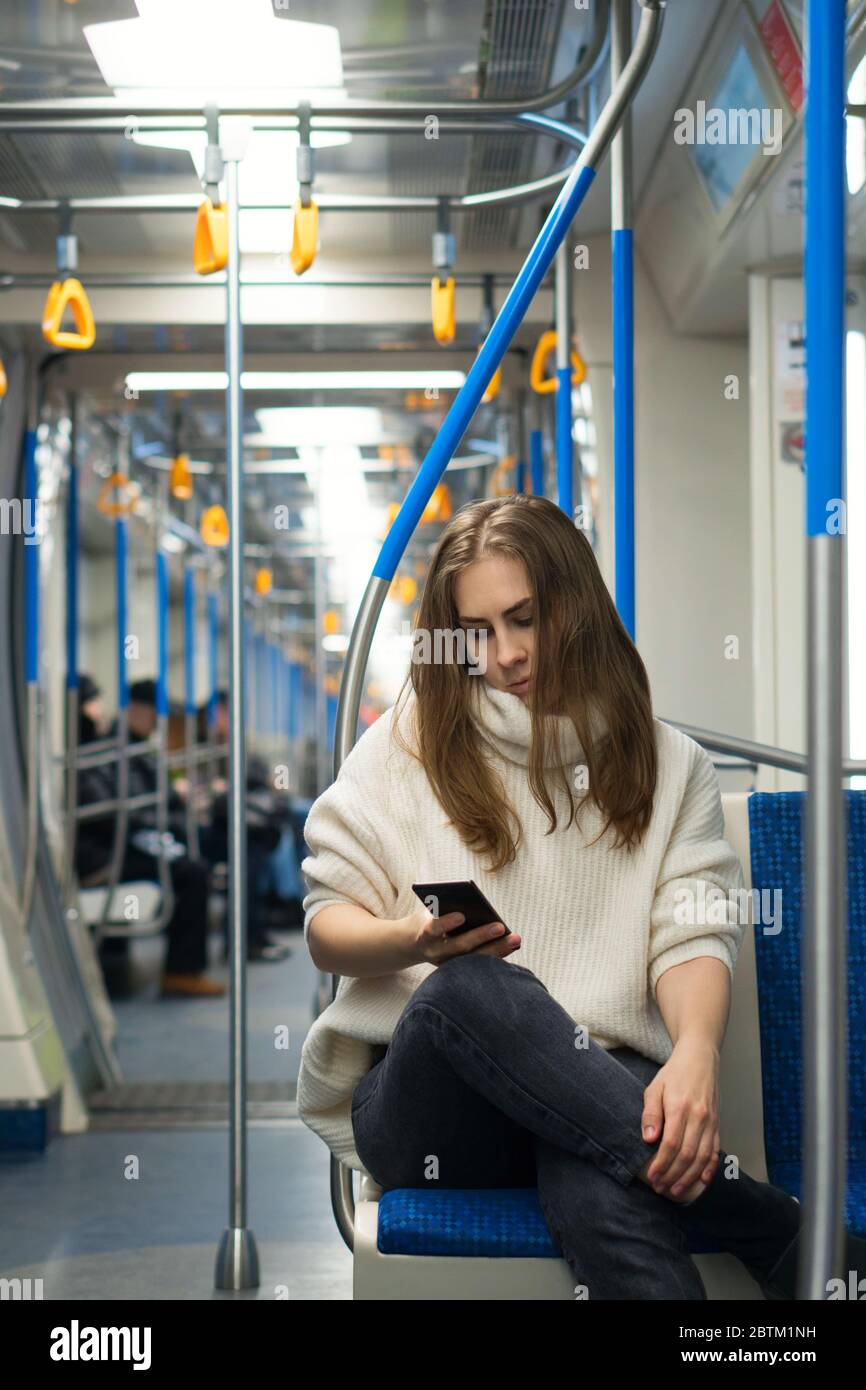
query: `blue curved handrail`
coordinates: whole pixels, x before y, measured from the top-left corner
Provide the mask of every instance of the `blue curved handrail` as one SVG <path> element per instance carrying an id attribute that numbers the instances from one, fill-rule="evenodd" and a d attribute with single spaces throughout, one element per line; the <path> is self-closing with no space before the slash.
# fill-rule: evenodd
<path id="1" fill-rule="evenodd" d="M 556 369 L 556 448 L 557 470 L 557 491 L 559 507 L 573 520 L 574 507 L 573 500 L 573 454 L 571 382 L 572 369 L 570 365 Z"/>
<path id="2" fill-rule="evenodd" d="M 163 551 L 158 550 L 156 556 L 157 624 L 157 674 L 156 711 L 158 716 L 168 716 L 169 710 L 167 685 L 168 675 L 168 647 L 169 601 L 167 558 Z"/>
<path id="3" fill-rule="evenodd" d="M 195 642 L 196 616 L 195 571 L 191 566 L 186 566 L 184 573 L 184 662 L 185 684 L 185 712 L 189 715 L 196 714 L 195 691 Z"/>
<path id="4" fill-rule="evenodd" d="M 613 232 L 612 269 L 614 450 L 614 528 L 615 600 L 622 621 L 633 641 L 635 637 L 635 532 L 634 509 L 634 383 L 633 234 L 631 228 L 619 228 Z"/>
<path id="5" fill-rule="evenodd" d="M 553 259 L 595 176 L 595 169 L 578 162 L 559 194 L 514 284 L 509 292 L 408 493 L 383 543 L 372 573 L 374 578 L 391 580 L 432 493 L 452 458 L 486 390 Z"/>

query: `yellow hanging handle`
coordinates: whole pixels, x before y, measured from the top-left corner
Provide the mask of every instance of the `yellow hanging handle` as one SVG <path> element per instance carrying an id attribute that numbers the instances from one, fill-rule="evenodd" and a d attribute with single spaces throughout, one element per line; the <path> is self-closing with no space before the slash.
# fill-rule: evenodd
<path id="1" fill-rule="evenodd" d="M 95 322 L 88 297 L 80 281 L 72 276 L 62 281 L 55 281 L 50 287 L 43 312 L 42 335 L 53 347 L 75 350 L 89 350 L 95 341 Z M 60 326 L 67 307 L 71 310 L 76 331 L 62 330 Z"/>
<path id="2" fill-rule="evenodd" d="M 190 500 L 193 495 L 193 481 L 190 468 L 189 457 L 186 453 L 180 453 L 173 459 L 170 475 L 170 493 L 176 500 Z"/>
<path id="3" fill-rule="evenodd" d="M 545 376 L 547 361 L 556 348 L 557 335 L 555 330 L 549 330 L 541 335 L 534 352 L 530 370 L 530 385 L 537 394 L 549 394 L 555 392 L 557 385 L 556 376 Z M 571 361 L 573 369 L 572 382 L 574 386 L 580 385 L 586 377 L 586 364 L 576 350 L 572 348 Z"/>
<path id="4" fill-rule="evenodd" d="M 214 204 L 207 196 L 198 208 L 193 245 L 193 263 L 195 271 L 201 275 L 208 275 L 224 269 L 227 265 L 229 244 L 227 207 L 223 204 Z"/>
<path id="5" fill-rule="evenodd" d="M 271 591 L 273 584 L 273 576 L 272 572 L 269 568 L 263 567 L 256 571 L 254 584 L 255 590 L 258 595 L 265 596 Z"/>
<path id="6" fill-rule="evenodd" d="M 501 387 L 502 373 L 501 364 L 496 370 L 481 399 L 481 404 L 486 404 L 495 400 L 499 393 Z M 482 344 L 480 344 L 476 356 L 480 352 Z"/>
<path id="7" fill-rule="evenodd" d="M 450 275 L 443 284 L 437 275 L 431 280 L 431 297 L 432 325 L 434 336 L 439 344 L 447 344 L 453 341 L 456 332 L 455 297 L 455 280 Z"/>
<path id="8" fill-rule="evenodd" d="M 223 507 L 218 505 L 214 505 L 204 510 L 201 517 L 200 526 L 200 534 L 202 539 L 207 546 L 217 548 L 225 548 L 229 541 L 229 525 L 227 515 Z"/>
<path id="9" fill-rule="evenodd" d="M 318 206 L 312 200 L 308 207 L 304 207 L 299 199 L 294 208 L 293 237 L 290 258 L 293 270 L 296 275 L 301 275 L 313 264 L 318 246 Z"/>
<path id="10" fill-rule="evenodd" d="M 140 494 L 138 486 L 130 481 L 126 475 L 120 472 L 113 472 L 102 484 L 96 502 L 97 509 L 101 514 L 111 517 L 130 515 L 134 510 Z M 116 490 L 120 495 L 116 499 L 110 495 Z"/>
<path id="11" fill-rule="evenodd" d="M 516 460 L 513 455 L 507 455 L 500 460 L 490 477 L 489 490 L 491 496 L 502 496 L 515 494 L 515 487 L 506 484 L 505 477 L 515 468 Z"/>
<path id="12" fill-rule="evenodd" d="M 4 398 L 8 388 L 8 384 L 4 366 L 2 360 L 0 360 L 0 399 Z"/>

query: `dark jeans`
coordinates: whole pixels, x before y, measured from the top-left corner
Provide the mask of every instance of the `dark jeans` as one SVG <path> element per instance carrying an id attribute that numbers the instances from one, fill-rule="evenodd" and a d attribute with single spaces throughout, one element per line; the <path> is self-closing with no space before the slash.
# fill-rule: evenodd
<path id="1" fill-rule="evenodd" d="M 175 900 L 174 911 L 166 927 L 168 946 L 165 964 L 166 973 L 202 973 L 207 967 L 207 909 L 209 876 L 206 865 L 182 856 L 169 865 Z M 130 847 L 126 852 L 119 881 L 159 880 L 159 863 L 151 856 Z"/>
<path id="2" fill-rule="evenodd" d="M 589 1038 L 587 1047 L 576 1046 L 582 1032 L 531 971 L 495 957 L 476 953 L 446 962 L 426 978 L 405 1007 L 385 1054 L 355 1088 L 351 1118 L 359 1157 L 382 1188 L 439 1188 L 536 1187 L 547 1225 L 576 1279 L 592 1299 L 701 1300 L 707 1295 L 690 1253 L 696 1247 L 730 1250 L 761 1282 L 799 1231 L 799 1206 L 789 1195 L 740 1171 L 735 1179 L 725 1177 L 725 1151 L 706 1190 L 691 1204 L 677 1203 L 634 1177 L 660 1145 L 640 1136 L 645 1089 L 661 1065 L 627 1047 L 605 1050 Z"/>
<path id="3" fill-rule="evenodd" d="M 251 836 L 247 837 L 247 912 L 246 916 L 248 945 L 268 940 L 262 919 L 260 884 L 269 855 L 272 851 Z M 217 822 L 209 826 L 201 827 L 199 833 L 199 849 L 202 856 L 211 865 L 228 862 L 228 828 L 225 822 Z"/>

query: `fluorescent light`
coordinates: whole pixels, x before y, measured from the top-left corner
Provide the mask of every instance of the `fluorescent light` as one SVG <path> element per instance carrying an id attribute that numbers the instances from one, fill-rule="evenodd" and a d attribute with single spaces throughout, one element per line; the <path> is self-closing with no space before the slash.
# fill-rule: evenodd
<path id="1" fill-rule="evenodd" d="M 21 200 L 13 197 L 3 196 L 0 199 L 0 206 L 9 207 L 20 207 Z"/>
<path id="2" fill-rule="evenodd" d="M 434 388 L 441 389 L 459 389 L 467 379 L 463 371 L 438 369 L 429 371 L 416 370 L 279 372 L 245 372 L 242 376 L 244 390 L 376 390 L 394 390 Z"/>
<path id="3" fill-rule="evenodd" d="M 199 107 L 202 94 L 214 99 L 229 91 L 237 99 L 239 90 L 252 92 L 257 102 L 279 93 L 284 107 L 288 101 L 287 90 L 312 91 L 322 88 L 341 88 L 343 83 L 339 31 L 334 26 L 283 19 L 274 14 L 270 0 L 156 0 L 136 0 L 140 18 L 84 26 L 83 31 L 107 85 L 115 89 L 178 89 L 184 102 Z"/>
<path id="4" fill-rule="evenodd" d="M 206 372 L 129 372 L 125 379 L 126 386 L 132 391 L 142 392 L 153 391 L 214 391 L 227 389 L 228 381 L 227 373 L 223 371 Z"/>
<path id="5" fill-rule="evenodd" d="M 241 383 L 243 391 L 372 390 L 440 389 L 455 390 L 463 386 L 467 374 L 458 370 L 435 370 L 387 371 L 241 372 Z M 131 389 L 140 393 L 152 391 L 211 391 L 226 390 L 228 381 L 225 371 L 199 372 L 141 372 L 128 372 L 124 383 Z"/>
<path id="6" fill-rule="evenodd" d="M 244 442 L 254 446 L 320 446 L 324 447 L 377 444 L 384 440 L 384 429 L 381 411 L 367 407 L 280 407 L 256 410 L 256 419 L 260 428 L 258 433 L 245 434 Z"/>

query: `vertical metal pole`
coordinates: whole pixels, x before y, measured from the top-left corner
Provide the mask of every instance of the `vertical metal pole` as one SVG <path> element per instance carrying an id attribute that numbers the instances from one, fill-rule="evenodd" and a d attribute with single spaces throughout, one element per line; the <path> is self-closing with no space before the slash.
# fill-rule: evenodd
<path id="1" fill-rule="evenodd" d="M 636 632 L 634 476 L 634 347 L 632 193 L 632 129 L 630 108 L 625 114 L 611 146 L 612 204 L 612 274 L 614 510 L 615 600 L 623 623 L 633 641 Z M 631 50 L 631 0 L 614 0 L 611 30 L 611 83 L 617 83 Z"/>
<path id="2" fill-rule="evenodd" d="M 573 474 L 572 405 L 571 394 L 571 349 L 573 329 L 570 236 L 567 230 L 556 252 L 555 271 L 556 381 L 556 443 L 558 498 L 559 506 L 571 519 L 574 515 Z"/>
<path id="3" fill-rule="evenodd" d="M 326 595 L 324 567 L 325 563 L 321 497 L 325 485 L 323 457 L 320 450 L 317 474 L 317 543 L 314 560 L 315 644 L 314 656 L 315 688 L 316 770 L 316 794 L 320 795 L 329 782 L 329 762 L 327 742 L 327 705 L 325 688 L 326 666 L 323 642 Z"/>
<path id="4" fill-rule="evenodd" d="M 236 1290 L 259 1286 L 259 1270 L 255 1236 L 246 1226 L 246 832 L 245 821 L 246 785 L 243 616 L 244 612 L 243 423 L 241 381 L 242 351 L 239 227 L 238 156 L 225 161 L 229 223 L 229 252 L 227 279 L 226 367 L 227 375 L 227 506 L 229 522 L 229 605 L 228 689 L 229 693 L 229 907 L 231 938 L 230 1186 L 229 1197 L 229 1225 L 222 1236 L 216 1262 L 215 1287 Z"/>
<path id="5" fill-rule="evenodd" d="M 804 937 L 804 1242 L 798 1282 L 798 1299 L 827 1300 L 829 1279 L 848 1275 L 844 1268 L 844 1206 L 847 1160 L 847 834 L 845 796 L 842 786 L 842 590 L 844 534 L 843 447 L 845 344 L 845 0 L 811 0 L 808 9 L 806 141 L 807 197 L 805 259 L 807 346 L 806 510 L 808 570 L 808 740 L 809 774 L 807 797 L 806 918 Z"/>

